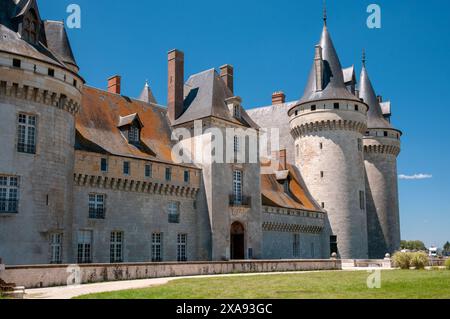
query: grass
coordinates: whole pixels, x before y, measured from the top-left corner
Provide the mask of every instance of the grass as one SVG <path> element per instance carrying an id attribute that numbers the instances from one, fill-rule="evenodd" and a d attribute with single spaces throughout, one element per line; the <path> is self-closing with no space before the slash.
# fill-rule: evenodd
<path id="1" fill-rule="evenodd" d="M 390 270 L 381 272 L 381 289 L 369 289 L 366 284 L 369 273 L 364 271 L 352 272 L 347 271 L 321 272 L 294 274 L 242 276 L 174 280 L 165 285 L 142 289 L 120 291 L 94 294 L 77 297 L 81 299 L 229 299 L 252 299 L 256 298 L 293 299 L 369 299 L 377 298 L 386 299 L 450 299 L 450 271 L 442 270 Z"/>

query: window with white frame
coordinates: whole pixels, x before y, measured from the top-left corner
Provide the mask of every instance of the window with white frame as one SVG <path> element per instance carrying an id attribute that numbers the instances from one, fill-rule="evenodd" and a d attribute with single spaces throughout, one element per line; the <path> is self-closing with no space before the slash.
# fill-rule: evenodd
<path id="1" fill-rule="evenodd" d="M 50 235 L 50 263 L 53 264 L 61 264 L 62 262 L 62 246 L 63 234 L 61 233 L 53 233 L 51 234 Z"/>
<path id="2" fill-rule="evenodd" d="M 77 249 L 77 262 L 81 264 L 84 263 L 91 263 L 92 261 L 92 231 L 86 230 L 82 230 L 78 232 Z"/>
<path id="3" fill-rule="evenodd" d="M 118 263 L 123 262 L 123 232 L 117 231 L 112 231 L 110 237 L 110 262 L 113 263 Z"/>
<path id="4" fill-rule="evenodd" d="M 0 213 L 18 213 L 19 186 L 19 177 L 15 176 L 5 176 L 0 175 Z"/>
<path id="5" fill-rule="evenodd" d="M 300 257 L 300 234 L 293 234 L 293 257 L 297 258 Z"/>
<path id="6" fill-rule="evenodd" d="M 130 143 L 138 143 L 140 135 L 139 128 L 133 125 L 131 125 L 128 132 L 128 138 Z"/>
<path id="7" fill-rule="evenodd" d="M 238 204 L 242 203 L 242 171 L 238 170 L 234 170 L 233 175 L 233 195 L 234 203 Z"/>
<path id="8" fill-rule="evenodd" d="M 172 169 L 169 167 L 168 166 L 165 170 L 165 177 L 166 181 L 171 181 L 172 175 Z"/>
<path id="9" fill-rule="evenodd" d="M 18 116 L 17 147 L 17 151 L 22 153 L 35 154 L 36 150 L 36 116 L 27 114 L 20 113 Z"/>
<path id="10" fill-rule="evenodd" d="M 239 152 L 240 150 L 240 140 L 239 136 L 235 135 L 234 138 L 233 145 L 233 149 L 235 154 Z"/>
<path id="11" fill-rule="evenodd" d="M 179 206 L 180 206 L 179 202 L 171 201 L 168 205 L 168 222 L 171 223 L 180 223 L 180 217 Z"/>
<path id="12" fill-rule="evenodd" d="M 189 183 L 190 179 L 190 172 L 187 170 L 185 170 L 184 173 L 184 181 L 185 183 Z"/>
<path id="13" fill-rule="evenodd" d="M 103 194 L 89 194 L 89 218 L 94 219 L 104 219 L 105 217 L 105 195 Z"/>
<path id="14" fill-rule="evenodd" d="M 145 167 L 145 177 L 150 178 L 152 177 L 152 165 L 150 164 L 146 164 Z"/>
<path id="15" fill-rule="evenodd" d="M 238 105 L 234 105 L 233 108 L 233 113 L 234 117 L 239 119 L 240 117 L 241 119 L 241 113 L 240 106 Z"/>
<path id="16" fill-rule="evenodd" d="M 163 249 L 163 233 L 152 233 L 152 249 L 151 253 L 152 258 L 152 262 L 160 262 L 162 261 Z"/>
<path id="17" fill-rule="evenodd" d="M 187 234 L 178 234 L 177 239 L 177 261 L 181 262 L 186 261 L 187 261 Z"/>

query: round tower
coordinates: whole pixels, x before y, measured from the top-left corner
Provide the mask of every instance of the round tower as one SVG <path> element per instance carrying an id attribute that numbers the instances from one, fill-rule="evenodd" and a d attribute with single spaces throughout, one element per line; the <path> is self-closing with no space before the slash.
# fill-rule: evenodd
<path id="1" fill-rule="evenodd" d="M 365 64 L 365 57 L 363 57 L 363 66 L 360 81 L 360 97 L 369 105 L 368 118 L 368 128 L 364 140 L 364 153 L 366 176 L 368 244 L 370 258 L 383 258 L 387 252 L 391 254 L 400 248 L 400 232 L 397 172 L 397 157 L 400 152 L 400 138 L 402 134 L 399 130 L 395 129 L 385 117 L 381 107 L 381 98 L 377 97 L 369 78 Z"/>
<path id="2" fill-rule="evenodd" d="M 72 249 L 69 245 L 71 238 L 74 156 L 75 128 L 75 115 L 81 104 L 81 93 L 84 81 L 78 74 L 78 68 L 73 57 L 64 27 L 63 22 L 41 21 L 36 1 L 10 3 L 0 20 L 0 123 L 1 130 L 0 139 L 1 148 L 0 157 L 0 243 L 0 256 L 6 264 L 28 264 L 69 262 Z"/>
<path id="3" fill-rule="evenodd" d="M 369 107 L 345 87 L 342 68 L 325 23 L 320 42 L 315 48 L 315 54 L 313 66 L 303 96 L 296 105 L 289 110 L 291 132 L 295 140 L 296 154 L 296 164 L 300 170 L 312 195 L 327 211 L 332 233 L 330 240 L 330 253 L 335 252 L 342 258 L 368 258 L 367 237 L 367 224 L 365 206 L 365 183 L 363 155 L 363 135 L 366 130 L 367 122 L 366 114 Z M 334 251 L 337 243 L 337 251 Z"/>

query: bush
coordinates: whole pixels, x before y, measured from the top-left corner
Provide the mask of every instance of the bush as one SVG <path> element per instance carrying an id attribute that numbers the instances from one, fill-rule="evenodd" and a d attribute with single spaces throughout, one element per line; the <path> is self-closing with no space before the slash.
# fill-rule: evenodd
<path id="1" fill-rule="evenodd" d="M 417 253 L 413 253 L 411 257 L 411 266 L 415 267 L 417 269 L 424 269 L 429 263 L 429 258 L 427 254 L 423 252 L 415 252 Z"/>
<path id="2" fill-rule="evenodd" d="M 397 252 L 392 256 L 392 260 L 394 264 L 394 267 L 398 267 L 402 269 L 409 269 L 411 265 L 411 257 L 412 253 L 409 253 Z"/>
<path id="3" fill-rule="evenodd" d="M 446 269 L 450 270 L 450 258 L 445 261 L 445 265 Z"/>

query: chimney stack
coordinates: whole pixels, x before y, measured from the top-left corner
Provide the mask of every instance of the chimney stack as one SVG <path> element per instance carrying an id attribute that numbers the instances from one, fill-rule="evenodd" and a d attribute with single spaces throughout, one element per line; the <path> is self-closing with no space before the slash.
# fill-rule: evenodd
<path id="1" fill-rule="evenodd" d="M 272 94 L 272 105 L 281 104 L 285 103 L 286 99 L 285 93 L 281 91 L 277 91 Z"/>
<path id="2" fill-rule="evenodd" d="M 109 78 L 108 79 L 108 85 L 107 83 L 108 88 L 108 92 L 121 95 L 121 76 L 117 75 L 116 75 Z"/>
<path id="3" fill-rule="evenodd" d="M 234 92 L 234 87 L 233 78 L 234 70 L 232 65 L 227 64 L 220 67 L 220 75 L 223 80 L 228 88 L 230 89 L 233 94 Z"/>
<path id="4" fill-rule="evenodd" d="M 168 107 L 168 115 L 171 122 L 173 122 L 180 117 L 183 111 L 184 95 L 184 53 L 175 49 L 168 52 L 168 97 L 167 101 Z"/>
<path id="5" fill-rule="evenodd" d="M 322 48 L 320 45 L 316 45 L 315 48 L 315 55 L 314 62 L 316 85 L 316 91 L 322 91 L 323 89 L 323 63 Z"/>

